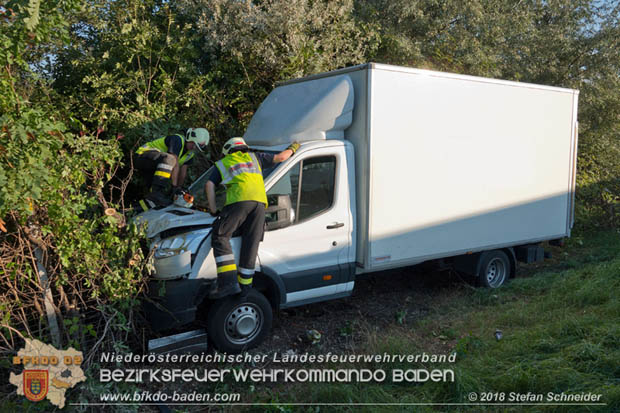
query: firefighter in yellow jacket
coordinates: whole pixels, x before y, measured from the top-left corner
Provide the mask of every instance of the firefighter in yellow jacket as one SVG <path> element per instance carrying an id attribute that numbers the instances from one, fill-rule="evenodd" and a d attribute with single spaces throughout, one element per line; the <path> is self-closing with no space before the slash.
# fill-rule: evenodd
<path id="1" fill-rule="evenodd" d="M 185 179 L 188 165 L 194 156 L 195 149 L 201 152 L 205 151 L 209 141 L 209 132 L 203 128 L 188 128 L 184 136 L 180 134 L 169 135 L 146 143 L 137 150 L 133 165 L 143 173 L 145 178 L 151 189 L 149 194 L 143 200 L 139 201 L 140 207 L 145 210 L 159 206 L 165 206 L 171 203 L 173 199 L 167 194 L 171 183 L 173 196 L 178 193 Z"/>
<path id="2" fill-rule="evenodd" d="M 210 294 L 210 298 L 215 299 L 242 292 L 245 296 L 251 287 L 259 243 L 263 237 L 267 199 L 261 170 L 288 159 L 301 146 L 296 141 L 285 150 L 277 154 L 261 152 L 251 152 L 245 141 L 240 136 L 227 141 L 223 147 L 224 158 L 218 161 L 206 184 L 206 191 L 209 210 L 212 215 L 217 215 L 215 199 L 215 187 L 222 183 L 226 188 L 226 202 L 212 228 L 212 243 L 217 269 L 217 287 Z M 238 268 L 237 268 L 230 242 L 232 235 L 239 230 L 242 241 Z"/>

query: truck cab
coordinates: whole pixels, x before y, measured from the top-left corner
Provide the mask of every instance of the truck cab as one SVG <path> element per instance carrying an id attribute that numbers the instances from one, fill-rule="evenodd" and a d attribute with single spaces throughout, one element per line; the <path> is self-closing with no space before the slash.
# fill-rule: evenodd
<path id="1" fill-rule="evenodd" d="M 355 273 L 354 190 L 350 188 L 349 181 L 354 178 L 353 149 L 351 143 L 341 140 L 304 142 L 295 155 L 272 170 L 264 170 L 268 203 L 265 233 L 259 249 L 254 285 L 256 290 L 248 299 L 263 298 L 252 315 L 243 320 L 243 325 L 227 333 L 236 340 L 225 338 L 219 347 L 234 351 L 254 343 L 240 338 L 247 329 L 247 337 L 259 338 L 253 331 L 271 318 L 270 309 L 265 306 L 265 298 L 271 308 L 283 308 L 348 296 L 353 289 Z M 200 317 L 200 311 L 217 273 L 211 245 L 210 232 L 214 217 L 197 209 L 172 205 L 162 209 L 149 211 L 138 218 L 147 222 L 147 233 L 151 240 L 155 271 L 150 286 L 150 297 L 146 304 L 146 314 L 155 330 L 181 326 Z M 206 201 L 204 190 L 210 169 L 189 188 L 198 206 Z M 233 238 L 231 242 L 235 256 L 239 256 L 240 238 Z M 223 206 L 223 197 L 218 195 L 219 206 Z"/>

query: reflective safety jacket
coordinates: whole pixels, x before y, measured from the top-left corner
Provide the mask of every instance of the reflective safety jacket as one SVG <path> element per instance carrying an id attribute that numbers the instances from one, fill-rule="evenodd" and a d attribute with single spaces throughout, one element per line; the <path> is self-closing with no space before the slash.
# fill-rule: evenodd
<path id="1" fill-rule="evenodd" d="M 146 143 L 136 150 L 136 153 L 139 155 L 147 151 L 152 150 L 156 150 L 165 153 L 169 152 L 169 149 L 165 142 L 166 136 Z M 171 135 L 176 136 L 180 138 L 182 143 L 181 146 L 181 150 L 178 156 L 178 165 L 181 166 L 188 161 L 194 157 L 194 151 L 189 151 L 183 155 L 185 140 L 183 136 L 179 134 Z"/>
<path id="2" fill-rule="evenodd" d="M 255 154 L 251 152 L 246 153 L 238 151 L 226 156 L 215 164 L 222 178 L 222 182 L 226 187 L 226 205 L 243 201 L 255 201 L 264 203 L 267 207 L 267 200 L 261 167 Z"/>

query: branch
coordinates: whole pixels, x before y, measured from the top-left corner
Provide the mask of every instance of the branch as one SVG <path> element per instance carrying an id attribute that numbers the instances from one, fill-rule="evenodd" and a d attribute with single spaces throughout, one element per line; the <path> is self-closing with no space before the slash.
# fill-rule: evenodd
<path id="1" fill-rule="evenodd" d="M 6 328 L 20 336 L 25 342 L 26 339 L 19 331 L 12 327 L 6 324 L 0 324 L 0 327 L 2 327 Z M 5 340 L 6 342 L 6 339 Z"/>
<path id="2" fill-rule="evenodd" d="M 6 64 L 5 69 L 9 78 L 9 84 L 13 93 L 15 97 L 16 110 L 18 117 L 20 113 L 20 109 L 19 96 L 16 91 L 14 87 L 14 83 L 12 79 L 13 79 L 10 69 L 10 65 Z"/>
<path id="3" fill-rule="evenodd" d="M 106 334 L 108 330 L 110 324 L 113 319 L 115 318 L 116 314 L 113 314 L 106 322 L 103 333 L 100 338 L 95 344 L 90 351 L 86 360 L 86 363 L 89 364 L 94 356 L 96 351 L 106 337 Z M 104 315 L 103 311 L 102 310 L 102 315 Z"/>

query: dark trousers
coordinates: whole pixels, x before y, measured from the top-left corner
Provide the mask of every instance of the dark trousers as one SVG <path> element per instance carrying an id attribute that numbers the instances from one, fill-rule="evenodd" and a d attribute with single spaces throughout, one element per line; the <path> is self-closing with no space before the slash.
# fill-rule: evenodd
<path id="1" fill-rule="evenodd" d="M 134 156 L 134 167 L 141 172 L 141 174 L 145 180 L 146 186 L 150 188 L 154 191 L 159 191 L 164 192 L 167 190 L 171 180 L 171 172 L 175 165 L 175 159 L 171 154 L 162 152 L 155 150 L 150 150 L 138 155 Z"/>
<path id="2" fill-rule="evenodd" d="M 243 201 L 225 206 L 214 224 L 212 234 L 212 245 L 216 262 L 218 277 L 235 272 L 240 285 L 252 286 L 253 277 L 259 243 L 263 239 L 265 216 L 265 207 L 263 203 L 254 201 Z M 242 241 L 239 262 L 239 268 L 236 267 L 230 240 L 234 236 L 242 236 Z"/>

